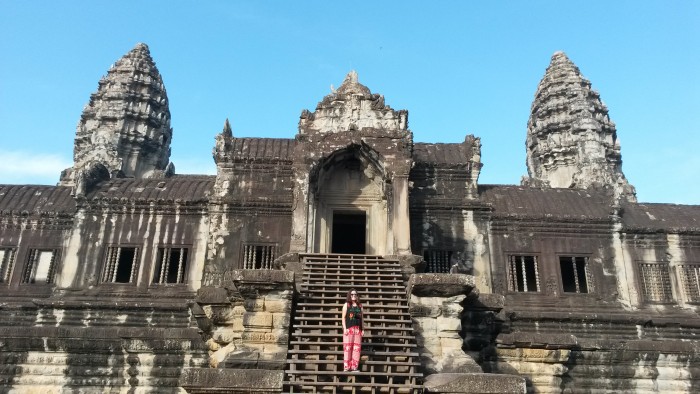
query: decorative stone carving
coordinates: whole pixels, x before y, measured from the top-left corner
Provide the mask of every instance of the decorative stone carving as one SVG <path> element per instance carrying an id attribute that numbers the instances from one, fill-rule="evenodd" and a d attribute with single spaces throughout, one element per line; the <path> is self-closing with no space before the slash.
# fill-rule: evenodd
<path id="1" fill-rule="evenodd" d="M 140 43 L 112 66 L 105 77 L 100 80 L 97 92 L 91 95 L 89 103 L 85 107 L 77 127 L 74 151 L 74 166 L 64 171 L 61 177 L 61 185 L 74 185 L 78 172 L 93 162 L 98 162 L 107 168 L 112 177 L 124 176 L 142 178 L 171 176 L 174 172 L 174 167 L 169 162 L 172 133 L 167 94 L 161 77 L 146 45 Z"/>
<path id="2" fill-rule="evenodd" d="M 215 367 L 236 368 L 281 369 L 285 366 L 292 301 L 294 290 L 294 273 L 290 271 L 272 270 L 234 270 L 227 275 L 231 282 L 223 288 L 204 287 L 199 290 L 197 301 L 207 319 L 198 318 L 199 327 L 211 338 L 207 341 L 210 353 L 210 366 Z"/>
<path id="3" fill-rule="evenodd" d="M 404 110 L 396 111 L 384 103 L 384 97 L 378 94 L 374 94 L 365 86 L 359 83 L 356 71 L 351 71 L 338 89 L 327 96 L 318 104 L 315 112 L 304 110 L 300 116 L 299 129 L 299 134 L 306 134 L 311 132 L 326 133 L 336 133 L 351 130 L 361 130 L 365 128 L 388 130 L 408 130 L 408 112 Z"/>
<path id="4" fill-rule="evenodd" d="M 548 186 L 562 188 L 586 188 L 594 186 L 612 188 L 616 196 L 635 201 L 635 191 L 633 186 L 629 184 L 622 171 L 622 160 L 615 125 L 609 118 L 607 108 L 600 99 L 599 93 L 592 89 L 589 81 L 582 76 L 579 70 L 563 52 L 556 52 L 552 57 L 551 62 L 538 86 L 531 109 L 526 144 L 528 173 L 535 186 Z M 528 185 L 528 179 L 523 182 Z"/>

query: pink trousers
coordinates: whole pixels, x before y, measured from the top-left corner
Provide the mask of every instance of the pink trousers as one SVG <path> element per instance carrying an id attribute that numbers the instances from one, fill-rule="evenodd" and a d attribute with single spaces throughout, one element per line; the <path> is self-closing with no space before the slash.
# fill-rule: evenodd
<path id="1" fill-rule="evenodd" d="M 349 327 L 348 333 L 343 333 L 343 346 L 344 362 L 343 364 L 344 370 L 358 370 L 361 350 L 362 333 L 359 326 Z"/>

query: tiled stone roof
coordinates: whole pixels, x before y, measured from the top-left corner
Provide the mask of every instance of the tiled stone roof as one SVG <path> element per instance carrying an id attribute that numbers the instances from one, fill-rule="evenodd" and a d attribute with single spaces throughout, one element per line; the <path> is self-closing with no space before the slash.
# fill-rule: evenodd
<path id="1" fill-rule="evenodd" d="M 0 212 L 11 212 L 35 214 L 42 213 L 73 213 L 76 209 L 75 201 L 71 195 L 71 187 L 40 185 L 0 185 Z"/>
<path id="2" fill-rule="evenodd" d="M 689 231 L 700 232 L 700 205 L 681 205 L 671 204 L 642 203 L 638 204 L 627 204 L 623 205 L 623 225 L 629 229 L 667 230 L 674 231 Z"/>
<path id="3" fill-rule="evenodd" d="M 121 178 L 111 179 L 98 186 L 87 195 L 87 199 L 98 199 L 102 198 L 142 200 L 153 201 L 157 200 L 170 201 L 203 202 L 207 201 L 209 192 L 215 183 L 215 176 L 191 175 L 176 175 L 172 177 L 161 179 L 147 179 Z"/>
<path id="4" fill-rule="evenodd" d="M 544 189 L 506 185 L 479 185 L 479 191 L 480 199 L 484 202 L 491 204 L 493 208 L 495 216 L 514 216 L 568 219 L 607 220 L 613 212 L 611 196 L 607 195 L 601 191 L 560 188 L 548 188 Z"/>
<path id="5" fill-rule="evenodd" d="M 293 152 L 295 141 L 294 139 L 276 138 L 234 138 L 231 150 L 233 159 L 256 160 L 290 160 Z"/>

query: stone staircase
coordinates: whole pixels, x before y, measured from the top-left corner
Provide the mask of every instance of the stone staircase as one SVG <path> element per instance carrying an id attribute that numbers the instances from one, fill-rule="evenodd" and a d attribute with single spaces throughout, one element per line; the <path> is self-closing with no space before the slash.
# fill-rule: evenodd
<path id="1" fill-rule="evenodd" d="M 377 256 L 338 254 L 303 254 L 303 282 L 299 299 L 294 312 L 288 354 L 288 367 L 285 372 L 284 393 L 421 393 L 422 389 L 416 341 L 408 308 L 406 289 L 398 261 Z M 341 310 L 347 291 L 354 287 L 360 295 L 365 319 L 365 328 L 359 372 L 343 372 L 343 366 Z"/>

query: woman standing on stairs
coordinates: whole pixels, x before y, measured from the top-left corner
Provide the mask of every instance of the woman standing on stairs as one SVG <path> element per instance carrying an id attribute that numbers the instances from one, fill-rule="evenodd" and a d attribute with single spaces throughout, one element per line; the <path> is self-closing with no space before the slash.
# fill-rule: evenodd
<path id="1" fill-rule="evenodd" d="M 344 361 L 343 363 L 344 371 L 350 371 L 354 372 L 358 371 L 359 365 L 362 336 L 364 335 L 363 324 L 363 315 L 362 308 L 357 291 L 352 288 L 347 294 L 345 303 L 342 308 L 343 346 Z"/>

